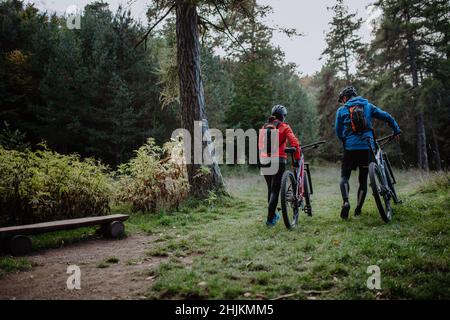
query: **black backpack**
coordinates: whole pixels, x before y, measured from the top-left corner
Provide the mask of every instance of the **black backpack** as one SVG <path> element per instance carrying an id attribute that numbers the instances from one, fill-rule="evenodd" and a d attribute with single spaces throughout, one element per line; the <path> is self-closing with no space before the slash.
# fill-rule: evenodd
<path id="1" fill-rule="evenodd" d="M 350 114 L 350 120 L 351 129 L 353 133 L 361 133 L 369 130 L 365 116 L 364 109 L 364 105 L 356 105 L 348 107 Z"/>

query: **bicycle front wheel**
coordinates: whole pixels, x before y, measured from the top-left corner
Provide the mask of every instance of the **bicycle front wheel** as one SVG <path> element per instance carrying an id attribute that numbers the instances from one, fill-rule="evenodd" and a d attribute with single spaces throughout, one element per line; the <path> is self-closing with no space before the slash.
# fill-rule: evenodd
<path id="1" fill-rule="evenodd" d="M 282 178 L 281 185 L 281 204 L 283 220 L 285 225 L 287 229 L 291 229 L 295 227 L 298 223 L 298 218 L 299 212 L 298 207 L 296 201 L 296 197 L 297 183 L 294 174 L 290 171 L 285 171 Z"/>
<path id="2" fill-rule="evenodd" d="M 387 160 L 385 160 L 385 164 L 386 170 L 385 169 L 386 174 L 387 182 L 391 191 L 392 199 L 393 199 L 395 204 L 397 204 L 401 203 L 400 199 L 398 197 L 395 189 L 394 182 L 395 180 L 393 176 L 393 172 L 389 161 Z"/>
<path id="3" fill-rule="evenodd" d="M 379 167 L 376 163 L 372 162 L 369 166 L 369 173 L 370 183 L 373 193 L 373 194 L 377 207 L 382 219 L 387 223 L 392 220 L 392 209 L 390 203 L 390 197 L 387 191 L 389 187 L 384 185 L 382 174 Z"/>

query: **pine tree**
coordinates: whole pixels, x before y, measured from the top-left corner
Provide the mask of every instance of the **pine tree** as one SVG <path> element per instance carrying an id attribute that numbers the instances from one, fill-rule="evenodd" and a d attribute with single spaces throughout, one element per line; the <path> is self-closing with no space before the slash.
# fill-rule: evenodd
<path id="1" fill-rule="evenodd" d="M 347 83 L 351 82 L 350 66 L 355 56 L 362 47 L 361 38 L 357 33 L 361 26 L 362 22 L 362 18 L 356 18 L 357 13 L 349 13 L 348 9 L 343 0 L 337 0 L 335 5 L 327 9 L 334 11 L 334 15 L 332 21 L 329 23 L 331 28 L 326 37 L 327 46 L 321 55 L 327 58 L 327 64 L 344 73 Z"/>
<path id="2" fill-rule="evenodd" d="M 421 84 L 426 72 L 425 68 L 427 56 L 426 42 L 423 36 L 423 32 L 424 20 L 423 15 L 425 6 L 425 2 L 418 0 L 404 0 L 400 1 L 388 0 L 380 0 L 374 4 L 383 10 L 383 15 L 379 29 L 376 32 L 376 38 L 371 49 L 379 66 L 385 73 L 390 75 L 393 87 L 405 84 L 409 85 L 411 89 L 412 104 L 410 107 L 415 114 L 416 130 L 416 142 L 417 162 L 420 169 L 429 170 L 426 131 L 425 126 L 424 111 L 419 108 L 418 103 L 418 98 Z"/>

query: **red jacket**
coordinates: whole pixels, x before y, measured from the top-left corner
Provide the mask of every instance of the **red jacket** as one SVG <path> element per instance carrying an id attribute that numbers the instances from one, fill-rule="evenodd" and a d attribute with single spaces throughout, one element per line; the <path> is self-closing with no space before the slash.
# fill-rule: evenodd
<path id="1" fill-rule="evenodd" d="M 276 158 L 282 158 L 287 159 L 287 154 L 286 156 L 285 150 L 287 146 L 287 142 L 289 142 L 290 146 L 296 148 L 294 155 L 295 160 L 300 160 L 300 156 L 301 148 L 298 140 L 294 134 L 290 126 L 287 123 L 281 122 L 278 128 L 279 140 L 279 147 L 277 151 L 271 155 Z M 264 127 L 260 129 L 259 142 L 259 148 L 262 158 L 269 158 L 268 154 L 262 150 L 266 149 L 264 143 L 265 128 Z"/>

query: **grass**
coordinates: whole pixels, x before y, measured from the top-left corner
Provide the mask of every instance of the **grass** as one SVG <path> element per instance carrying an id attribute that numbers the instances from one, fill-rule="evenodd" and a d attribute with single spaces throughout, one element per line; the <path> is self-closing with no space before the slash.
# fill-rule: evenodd
<path id="1" fill-rule="evenodd" d="M 369 197 L 362 217 L 343 221 L 338 218 L 341 202 L 337 184 L 340 171 L 334 167 L 313 171 L 316 194 L 314 196 L 314 218 L 303 217 L 300 225 L 296 230 L 287 231 L 282 224 L 269 230 L 263 225 L 266 214 L 265 199 L 265 185 L 262 179 L 256 176 L 232 176 L 227 179 L 233 198 L 205 210 L 204 205 L 172 215 L 166 215 L 161 226 L 161 217 L 152 217 L 149 222 L 153 233 L 160 235 L 158 244 L 148 251 L 149 255 L 168 257 L 166 261 L 152 271 L 157 280 L 148 293 L 151 298 L 231 299 L 242 298 L 275 298 L 286 295 L 293 299 L 319 298 L 324 299 L 450 299 L 449 253 L 449 227 L 448 214 L 450 207 L 448 186 L 439 182 L 438 187 L 427 193 L 419 192 L 427 178 L 415 172 L 401 172 L 398 177 L 400 194 L 404 201 L 403 205 L 396 207 L 396 215 L 392 223 L 385 225 L 375 210 L 374 201 Z M 378 291 L 369 290 L 366 285 L 367 267 L 377 264 L 381 270 L 382 289 Z M 194 256 L 193 264 L 184 264 L 182 256 Z M 353 176 L 352 192 L 358 189 Z M 143 230 L 149 229 L 144 223 Z"/>
<path id="2" fill-rule="evenodd" d="M 29 260 L 25 258 L 0 257 L 0 278 L 8 274 L 9 273 L 23 271 L 27 271 L 32 269 L 32 266 Z"/>
<path id="3" fill-rule="evenodd" d="M 397 174 L 399 184 L 397 188 L 404 203 L 395 207 L 394 221 L 389 224 L 383 223 L 376 210 L 374 202 L 369 193 L 362 216 L 343 221 L 338 217 L 341 204 L 338 184 L 340 172 L 336 166 L 315 167 L 312 174 L 315 190 L 313 201 L 314 216 L 310 218 L 302 216 L 299 228 L 288 232 L 281 223 L 274 228 L 269 229 L 264 226 L 266 215 L 266 187 L 263 179 L 254 172 L 248 173 L 228 170 L 226 180 L 232 197 L 218 199 L 214 201 L 198 201 L 185 204 L 175 212 L 161 212 L 157 214 L 132 214 L 127 224 L 128 233 L 142 232 L 154 235 L 155 239 L 146 252 L 147 256 L 164 257 L 163 262 L 147 272 L 156 280 L 148 290 L 148 297 L 158 299 L 176 298 L 205 299 L 270 299 L 284 296 L 295 299 L 450 299 L 450 256 L 448 251 L 450 246 L 449 230 L 450 194 L 448 175 L 437 177 L 422 175 L 415 171 L 402 171 Z M 367 268 L 372 265 L 380 266 L 381 273 L 381 290 L 369 290 L 366 285 L 368 277 Z M 356 200 L 357 178 L 353 173 L 351 188 L 353 207 Z M 61 240 L 42 238 L 41 245 L 57 245 Z M 4 271 L 3 260 L 0 256 L 0 272 L 17 271 L 12 267 Z M 89 237 L 91 233 L 86 231 L 74 239 Z M 108 267 L 112 262 L 103 261 L 97 267 Z M 127 211 L 126 206 L 112 210 L 119 212 Z M 433 183 L 424 183 L 431 179 Z"/>
<path id="4" fill-rule="evenodd" d="M 97 264 L 97 268 L 107 268 L 112 264 L 117 264 L 121 261 L 117 258 L 118 257 L 113 256 L 109 257 Z"/>

